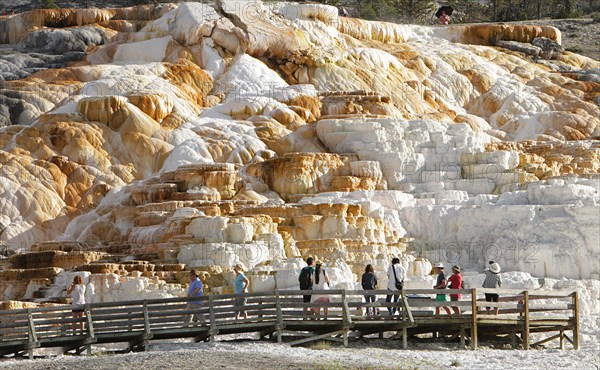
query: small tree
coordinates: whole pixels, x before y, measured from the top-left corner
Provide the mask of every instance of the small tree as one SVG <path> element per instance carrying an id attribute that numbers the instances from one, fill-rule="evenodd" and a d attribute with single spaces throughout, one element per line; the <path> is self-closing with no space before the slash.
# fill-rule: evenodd
<path id="1" fill-rule="evenodd" d="M 402 20 L 408 23 L 425 23 L 431 18 L 432 14 L 435 10 L 436 3 L 432 0 L 394 0 L 397 9 L 399 14 L 402 18 Z"/>
<path id="2" fill-rule="evenodd" d="M 59 7 L 56 2 L 56 0 L 39 0 L 41 9 L 42 8 L 51 9 L 58 9 Z"/>

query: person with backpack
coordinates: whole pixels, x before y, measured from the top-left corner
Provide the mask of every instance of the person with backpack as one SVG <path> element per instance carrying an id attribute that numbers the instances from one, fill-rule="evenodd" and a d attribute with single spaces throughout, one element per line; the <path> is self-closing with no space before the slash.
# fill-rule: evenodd
<path id="1" fill-rule="evenodd" d="M 309 256 L 306 260 L 307 266 L 302 269 L 299 275 L 299 282 L 300 290 L 312 290 L 312 283 L 311 276 L 315 269 L 314 264 L 314 258 Z M 311 295 L 303 295 L 303 301 L 305 304 L 311 302 Z M 306 315 L 311 312 L 308 307 L 303 307 L 303 314 Z"/>
<path id="2" fill-rule="evenodd" d="M 463 283 L 460 266 L 454 265 L 452 268 L 453 275 L 448 279 L 448 285 L 450 289 L 463 289 Z M 461 297 L 462 299 L 462 294 L 450 294 L 450 298 L 451 302 L 457 302 Z M 452 309 L 456 315 L 460 315 L 460 306 L 452 306 Z"/>
<path id="3" fill-rule="evenodd" d="M 401 265 L 399 258 L 396 257 L 392 259 L 392 263 L 387 272 L 388 282 L 387 289 L 393 291 L 402 290 L 404 286 L 405 271 Z M 400 296 L 399 294 L 388 294 L 386 298 L 386 302 L 389 303 L 391 302 L 393 296 L 393 302 L 397 303 Z M 388 307 L 388 311 L 391 316 L 397 311 L 397 307 Z"/>
<path id="4" fill-rule="evenodd" d="M 361 283 L 363 290 L 375 290 L 377 283 L 377 279 L 374 273 L 374 269 L 372 264 L 367 264 L 366 269 L 365 267 L 365 272 L 362 276 Z M 366 304 L 376 301 L 376 295 L 372 294 L 364 294 Z M 371 315 L 375 316 L 375 307 L 371 308 L 367 306 L 366 309 L 366 314 L 367 316 Z"/>

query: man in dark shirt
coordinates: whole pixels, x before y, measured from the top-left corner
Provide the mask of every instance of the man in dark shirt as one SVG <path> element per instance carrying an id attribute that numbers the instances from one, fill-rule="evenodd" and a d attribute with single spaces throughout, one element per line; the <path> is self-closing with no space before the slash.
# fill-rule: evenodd
<path id="1" fill-rule="evenodd" d="M 314 264 L 314 258 L 309 256 L 306 260 L 307 266 L 302 269 L 300 273 L 299 278 L 300 290 L 310 290 L 312 287 L 312 281 L 310 278 L 315 269 Z M 303 295 L 303 301 L 305 304 L 311 302 L 311 295 Z M 308 307 L 304 307 L 303 310 L 304 315 L 313 312 Z"/>

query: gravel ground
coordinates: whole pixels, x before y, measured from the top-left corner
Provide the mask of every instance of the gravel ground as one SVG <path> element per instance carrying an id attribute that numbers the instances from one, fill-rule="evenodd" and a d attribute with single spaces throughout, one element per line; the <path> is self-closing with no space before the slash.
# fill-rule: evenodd
<path id="1" fill-rule="evenodd" d="M 334 344 L 314 345 L 306 347 L 291 347 L 287 345 L 255 341 L 246 339 L 212 343 L 180 343 L 166 342 L 153 344 L 148 352 L 123 354 L 116 355 L 100 352 L 90 356 L 57 356 L 44 359 L 26 360 L 0 360 L 0 369 L 28 370 L 47 369 L 53 370 L 64 369 L 88 369 L 92 370 L 111 369 L 195 369 L 199 368 L 218 369 L 259 369 L 263 370 L 280 369 L 442 369 L 454 368 L 475 369 L 545 369 L 580 370 L 597 369 L 600 362 L 598 342 L 588 342 L 587 347 L 579 351 L 550 349 L 525 351 L 521 350 L 482 348 L 476 351 L 458 349 L 458 344 L 450 343 L 409 343 L 411 350 L 401 350 L 401 341 L 381 340 L 374 339 L 352 342 L 347 349 Z"/>

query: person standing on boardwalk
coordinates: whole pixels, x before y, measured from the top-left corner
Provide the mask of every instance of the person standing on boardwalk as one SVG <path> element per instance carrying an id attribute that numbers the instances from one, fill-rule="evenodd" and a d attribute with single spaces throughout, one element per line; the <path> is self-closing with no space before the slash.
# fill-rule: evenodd
<path id="1" fill-rule="evenodd" d="M 399 258 L 396 257 L 392 259 L 392 263 L 388 270 L 387 274 L 388 280 L 387 289 L 393 291 L 402 290 L 404 285 L 405 271 L 401 265 Z M 393 302 L 397 303 L 399 298 L 399 294 L 388 294 L 386 298 L 386 302 L 389 303 L 391 302 L 393 296 Z M 397 307 L 388 307 L 389 315 L 393 315 L 397 311 Z"/>
<path id="2" fill-rule="evenodd" d="M 309 256 L 306 260 L 307 265 L 301 271 L 299 275 L 299 282 L 300 290 L 312 290 L 312 283 L 311 276 L 315 270 L 314 263 L 314 258 Z M 311 295 L 303 295 L 303 303 L 306 304 L 311 302 Z M 313 312 L 307 307 L 303 307 L 303 313 L 306 317 L 307 314 Z"/>
<path id="3" fill-rule="evenodd" d="M 498 289 L 501 288 L 502 282 L 499 272 L 501 271 L 500 265 L 496 262 L 490 261 L 490 268 L 485 271 L 485 279 L 482 286 L 484 288 Z M 499 294 L 485 293 L 485 298 L 487 302 L 498 302 L 499 298 Z M 499 311 L 499 307 L 495 307 L 495 315 L 497 315 Z M 490 312 L 490 307 L 486 307 L 486 313 L 489 314 Z"/>
<path id="4" fill-rule="evenodd" d="M 446 289 L 447 284 L 447 280 L 444 271 L 444 267 L 442 263 L 436 263 L 435 268 L 438 274 L 436 284 L 433 288 L 436 289 Z M 436 302 L 448 302 L 448 298 L 446 294 L 436 294 Z M 440 306 L 436 306 L 435 313 L 436 316 L 439 316 L 440 312 Z M 449 308 L 445 306 L 442 306 L 448 315 L 451 315 L 451 312 Z"/>
<path id="5" fill-rule="evenodd" d="M 68 296 L 72 298 L 72 304 L 76 306 L 81 306 L 85 305 L 85 298 L 86 286 L 84 285 L 82 276 L 76 275 L 73 280 L 72 284 L 68 286 L 67 292 Z M 73 317 L 76 321 L 72 323 L 73 334 L 78 330 L 83 331 L 83 322 L 82 318 L 84 311 L 84 307 L 77 307 L 72 310 Z"/>
<path id="6" fill-rule="evenodd" d="M 322 264 L 321 260 L 316 262 L 316 267 L 311 276 L 313 290 L 329 290 L 330 281 L 327 272 L 322 268 Z M 311 303 L 328 303 L 330 300 L 328 295 L 314 295 L 314 293 L 311 297 Z M 314 307 L 313 311 L 315 315 L 319 315 L 320 311 L 320 307 Z M 328 307 L 323 307 L 324 316 L 328 314 Z"/>
<path id="7" fill-rule="evenodd" d="M 453 275 L 448 279 L 450 289 L 463 289 L 463 283 L 460 266 L 454 265 L 452 268 Z M 461 297 L 462 299 L 462 294 L 457 293 L 453 294 L 450 294 L 450 298 L 451 302 L 457 302 Z M 452 306 L 452 309 L 456 315 L 460 315 L 460 306 Z"/>
<path id="8" fill-rule="evenodd" d="M 234 293 L 237 294 L 247 293 L 248 291 L 249 281 L 245 275 L 246 268 L 243 263 L 239 262 L 234 267 L 234 272 L 236 276 L 234 282 Z M 235 310 L 235 315 L 236 319 L 240 319 L 242 317 L 247 320 L 247 311 L 243 308 L 247 302 L 247 298 L 243 297 L 238 297 L 240 298 L 235 298 L 234 304 Z"/>
<path id="9" fill-rule="evenodd" d="M 374 273 L 374 269 L 372 264 L 368 264 L 365 268 L 365 272 L 362 276 L 361 283 L 363 290 L 367 291 L 370 290 L 375 290 L 377 283 L 377 279 Z M 372 294 L 364 294 L 365 302 L 368 304 L 376 301 L 376 295 Z M 366 310 L 366 315 L 375 315 L 375 307 L 370 308 L 367 305 Z"/>
<path id="10" fill-rule="evenodd" d="M 184 320 L 184 324 L 189 325 L 190 321 L 196 322 L 200 322 L 202 325 L 205 321 L 204 315 L 198 313 L 202 308 L 203 300 L 191 300 L 187 302 L 186 310 L 192 310 L 195 312 L 186 315 Z M 200 279 L 196 270 L 191 270 L 189 275 L 190 277 L 190 283 L 187 290 L 187 297 L 203 297 L 203 285 Z"/>

